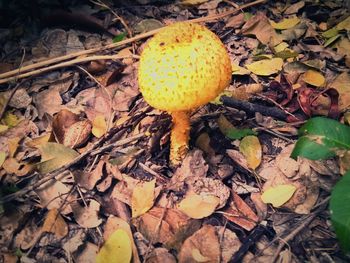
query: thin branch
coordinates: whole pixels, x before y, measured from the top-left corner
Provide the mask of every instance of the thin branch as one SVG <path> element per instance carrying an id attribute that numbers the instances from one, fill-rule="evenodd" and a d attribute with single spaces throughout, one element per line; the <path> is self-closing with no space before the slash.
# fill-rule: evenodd
<path id="1" fill-rule="evenodd" d="M 152 30 L 148 32 L 140 34 L 122 41 L 114 43 L 101 47 L 85 50 L 50 59 L 20 68 L 21 72 L 26 72 L 37 68 L 46 66 L 66 60 L 67 60 L 84 55 L 90 54 L 109 49 L 111 49 L 132 43 L 135 41 L 143 39 L 152 36 L 162 28 L 157 28 L 159 29 Z M 206 22 L 216 20 L 224 17 L 230 15 L 234 14 L 242 10 L 262 3 L 267 0 L 258 0 L 253 2 L 246 4 L 232 10 L 220 14 L 205 16 L 207 17 L 202 17 L 195 19 L 189 20 L 187 21 L 194 22 Z M 7 79 L 11 76 L 18 74 L 19 68 L 5 73 L 0 74 L 0 84 L 5 83 L 14 79 Z M 6 82 L 3 78 L 7 78 Z M 51 70 L 52 68 L 48 69 Z"/>
<path id="2" fill-rule="evenodd" d="M 0 79 L 0 84 L 2 84 L 11 81 L 23 78 L 40 74 L 51 70 L 65 67 L 80 63 L 96 60 L 120 59 L 133 57 L 138 58 L 138 56 L 130 55 L 121 55 L 115 54 L 117 55 L 104 55 L 92 56 L 80 58 L 78 58 L 64 62 L 47 67 L 31 71 L 13 77 L 3 78 L 5 79 Z"/>

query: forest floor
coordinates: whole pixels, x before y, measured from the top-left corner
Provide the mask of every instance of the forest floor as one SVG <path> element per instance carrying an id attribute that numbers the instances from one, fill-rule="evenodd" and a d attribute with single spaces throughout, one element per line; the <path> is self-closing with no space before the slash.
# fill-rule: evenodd
<path id="1" fill-rule="evenodd" d="M 331 191 L 348 166 L 336 158 L 314 161 L 299 157 L 295 159 L 290 157 L 298 137 L 298 130 L 310 117 L 323 116 L 349 124 L 350 90 L 350 40 L 350 9 L 341 1 L 263 1 L 199 0 L 163 1 L 142 0 L 132 1 L 15 1 L 0 3 L 0 90 L 0 262 L 287 262 L 349 262 L 350 258 L 342 253 L 330 219 L 329 203 Z M 181 165 L 175 166 L 169 162 L 170 136 L 172 121 L 170 115 L 147 104 L 139 90 L 137 74 L 140 55 L 148 39 L 162 28 L 175 22 L 188 20 L 204 25 L 219 37 L 228 51 L 232 64 L 232 82 L 217 99 L 192 111 L 189 150 Z"/>

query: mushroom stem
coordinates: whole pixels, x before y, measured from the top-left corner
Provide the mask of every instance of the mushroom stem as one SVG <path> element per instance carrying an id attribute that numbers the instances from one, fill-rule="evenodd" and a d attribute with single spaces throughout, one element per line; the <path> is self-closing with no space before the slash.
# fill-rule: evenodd
<path id="1" fill-rule="evenodd" d="M 171 164 L 175 166 L 181 163 L 185 156 L 188 150 L 188 146 L 190 127 L 190 113 L 187 111 L 177 111 L 175 112 L 171 112 L 172 119 L 173 125 L 171 133 L 171 141 L 170 156 L 170 160 Z"/>

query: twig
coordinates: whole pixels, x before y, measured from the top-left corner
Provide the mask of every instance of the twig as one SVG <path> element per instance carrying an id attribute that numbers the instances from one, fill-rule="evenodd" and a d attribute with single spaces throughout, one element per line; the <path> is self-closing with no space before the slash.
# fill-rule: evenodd
<path id="1" fill-rule="evenodd" d="M 255 104 L 249 102 L 243 101 L 238 100 L 231 97 L 226 96 L 222 96 L 220 99 L 223 104 L 230 107 L 236 108 L 241 110 L 246 111 L 249 116 L 254 116 L 255 112 L 259 112 L 264 115 L 274 117 L 282 120 L 286 120 L 287 118 L 287 114 L 282 110 L 276 107 L 269 107 L 261 105 Z"/>
<path id="2" fill-rule="evenodd" d="M 144 164 L 140 162 L 139 163 L 140 167 L 145 171 L 156 177 L 161 184 L 166 184 L 169 180 L 153 170 Z"/>
<path id="3" fill-rule="evenodd" d="M 99 0 L 93 1 L 95 0 L 91 0 L 89 1 L 97 5 L 107 9 L 120 21 L 126 30 L 128 34 L 129 37 L 132 37 L 132 32 L 127 24 L 124 19 L 120 16 L 106 4 L 103 1 Z"/>
<path id="4" fill-rule="evenodd" d="M 106 55 L 92 56 L 80 58 L 78 58 L 64 62 L 47 67 L 35 70 L 20 74 L 16 76 L 0 79 L 0 84 L 2 84 L 11 81 L 23 78 L 40 74 L 51 70 L 69 66 L 80 63 L 85 62 L 96 60 L 120 59 L 125 58 L 134 57 L 138 58 L 137 56 L 131 55 L 121 55 L 115 54 L 117 55 Z"/>
<path id="5" fill-rule="evenodd" d="M 1 199 L 0 200 L 0 204 L 3 203 L 10 201 L 20 196 L 22 196 L 38 187 L 52 179 L 75 164 L 79 162 L 84 158 L 89 155 L 95 156 L 94 155 L 99 153 L 100 149 L 97 151 L 92 151 L 95 149 L 103 142 L 106 140 L 106 137 L 102 137 L 94 144 L 90 147 L 90 149 L 80 155 L 67 164 L 51 172 L 44 175 L 42 179 L 41 179 L 35 183 L 24 188 L 12 194 L 6 196 Z M 143 134 L 137 134 L 137 135 L 120 140 L 114 143 L 113 144 L 114 147 L 119 147 L 129 143 L 140 138 L 141 137 L 145 135 Z M 112 134 L 108 134 L 105 136 L 109 136 Z M 113 131 L 110 132 L 113 133 Z"/>
<path id="6" fill-rule="evenodd" d="M 273 263 L 276 262 L 276 261 L 279 256 L 281 251 L 286 244 L 293 239 L 294 239 L 295 236 L 309 224 L 313 221 L 317 214 L 318 213 L 311 213 L 306 219 L 301 221 L 301 224 L 297 227 L 285 237 L 283 238 L 283 242 L 280 241 L 278 246 L 276 250 L 274 252 L 274 256 L 271 262 Z"/>
<path id="7" fill-rule="evenodd" d="M 20 68 L 21 72 L 26 72 L 37 68 L 46 66 L 66 60 L 67 60 L 84 55 L 91 54 L 97 52 L 122 46 L 128 44 L 132 43 L 135 41 L 143 39 L 151 36 L 158 32 L 160 28 L 146 32 L 119 42 L 114 43 L 101 47 L 85 50 L 50 59 Z M 194 22 L 206 22 L 222 18 L 226 16 L 234 14 L 244 9 L 260 4 L 267 0 L 258 0 L 253 2 L 246 4 L 234 9 L 220 14 L 212 15 L 195 19 L 189 20 L 187 21 Z M 17 69 L 1 74 L 0 75 L 0 84 L 10 81 L 8 78 L 5 82 L 3 79 L 14 75 L 18 73 L 19 69 Z"/>

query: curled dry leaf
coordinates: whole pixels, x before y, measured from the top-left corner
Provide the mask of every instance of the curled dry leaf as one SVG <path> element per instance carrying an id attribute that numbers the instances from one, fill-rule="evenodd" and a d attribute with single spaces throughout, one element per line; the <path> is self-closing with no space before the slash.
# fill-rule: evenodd
<path id="1" fill-rule="evenodd" d="M 190 217 L 196 219 L 200 219 L 206 217 L 210 215 L 215 211 L 218 206 L 220 202 L 219 198 L 213 195 L 207 194 L 203 194 L 199 195 L 194 193 L 188 193 L 185 197 L 178 205 L 178 209 Z"/>
<path id="2" fill-rule="evenodd" d="M 65 132 L 70 126 L 79 121 L 79 116 L 76 114 L 66 109 L 62 109 L 56 114 L 55 115 L 52 122 L 52 132 L 57 142 L 63 144 Z"/>
<path id="3" fill-rule="evenodd" d="M 71 148 L 75 148 L 80 146 L 86 142 L 89 138 L 91 132 L 92 126 L 89 120 L 80 120 L 78 115 L 68 110 L 64 109 L 56 114 L 52 122 L 52 132 L 57 142 Z"/>
<path id="4" fill-rule="evenodd" d="M 88 140 L 92 130 L 92 126 L 89 120 L 83 120 L 75 123 L 69 127 L 66 131 L 64 135 L 63 145 L 68 146 L 66 147 L 74 148 L 78 147 L 82 145 Z"/>
<path id="5" fill-rule="evenodd" d="M 205 225 L 191 236 L 185 240 L 183 244 L 179 253 L 178 259 L 180 263 L 189 262 L 220 262 L 220 248 L 219 239 L 214 226 L 209 225 Z"/>
<path id="6" fill-rule="evenodd" d="M 140 184 L 136 185 L 136 186 L 133 190 L 131 202 L 132 213 L 132 217 L 134 218 L 139 216 L 145 213 L 146 212 L 153 206 L 155 197 L 155 187 L 156 181 L 155 179 L 153 180 L 148 182 L 144 182 Z"/>
<path id="7" fill-rule="evenodd" d="M 43 225 L 41 231 L 44 232 L 48 232 L 53 233 L 56 237 L 60 239 L 64 237 L 68 234 L 68 227 L 66 223 L 62 217 L 59 213 L 57 209 L 52 209 L 51 211 L 50 209 L 46 217 Z"/>
<path id="8" fill-rule="evenodd" d="M 220 180 L 211 178 L 201 177 L 189 177 L 191 178 L 187 178 L 185 182 L 187 186 L 187 190 L 189 194 L 194 193 L 201 196 L 211 195 L 216 197 L 219 198 L 219 203 L 217 207 L 216 208 L 218 209 L 224 207 L 230 195 L 230 189 Z"/>
<path id="9" fill-rule="evenodd" d="M 102 219 L 100 219 L 98 215 L 100 207 L 100 204 L 96 201 L 92 199 L 87 207 L 80 206 L 78 203 L 72 205 L 73 214 L 75 219 L 79 225 L 85 228 L 93 228 L 98 226 L 102 223 Z"/>
<path id="10" fill-rule="evenodd" d="M 234 223 L 240 226 L 248 231 L 250 231 L 256 226 L 259 219 L 258 217 L 252 209 L 245 203 L 243 199 L 241 199 L 239 195 L 232 191 L 233 195 L 233 199 L 229 206 L 223 210 L 223 214 L 225 218 Z"/>
<path id="11" fill-rule="evenodd" d="M 281 42 L 282 40 L 277 34 L 274 29 L 269 22 L 268 18 L 262 12 L 258 12 L 255 16 L 251 17 L 243 26 L 241 32 L 245 35 L 255 35 L 258 40 L 262 43 L 266 45 L 270 45 L 275 46 Z"/>
<path id="12" fill-rule="evenodd" d="M 192 219 L 187 216 L 178 210 L 169 208 L 154 207 L 146 213 L 137 218 L 133 220 L 133 222 L 139 232 L 141 232 L 152 244 L 161 243 L 167 248 L 179 249 L 185 239 L 193 233 L 200 227 L 201 223 L 199 220 Z"/>
<path id="13" fill-rule="evenodd" d="M 270 203 L 275 207 L 279 207 L 286 203 L 286 202 L 290 200 L 297 188 L 293 185 L 283 184 L 285 185 L 279 185 L 272 187 L 267 188 L 263 193 L 261 197 L 263 202 L 266 203 Z"/>
<path id="14" fill-rule="evenodd" d="M 350 75 L 346 72 L 344 72 L 339 75 L 336 78 L 329 86 L 336 89 L 338 91 L 339 95 L 339 109 L 340 111 L 344 111 L 350 108 L 350 85 L 349 87 L 350 80 Z"/>
<path id="15" fill-rule="evenodd" d="M 107 263 L 111 262 L 120 263 L 129 263 L 131 259 L 132 255 L 132 250 L 131 241 L 127 232 L 122 229 L 118 229 L 112 234 L 104 244 L 100 250 L 96 257 L 96 263 Z"/>
<path id="16" fill-rule="evenodd" d="M 98 181 L 102 178 L 103 174 L 103 168 L 105 164 L 105 161 L 101 159 L 94 169 L 94 170 L 90 172 L 80 171 L 76 171 L 74 174 L 75 180 L 78 185 L 88 190 L 92 190 L 95 186 Z"/>

